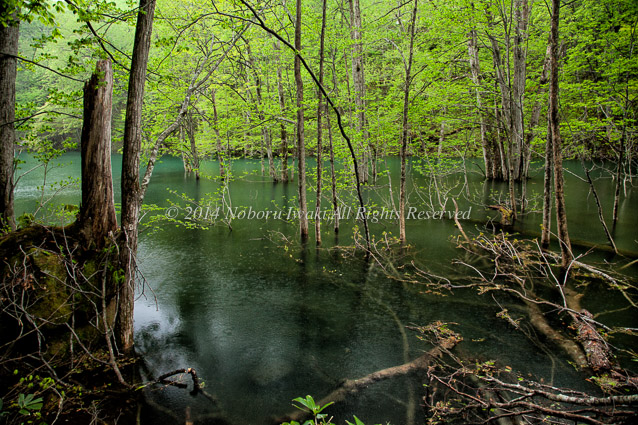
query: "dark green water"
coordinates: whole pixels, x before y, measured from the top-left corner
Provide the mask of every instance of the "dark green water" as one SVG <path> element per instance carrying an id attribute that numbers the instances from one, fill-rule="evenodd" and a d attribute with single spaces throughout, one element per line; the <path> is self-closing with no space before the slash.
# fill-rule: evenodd
<path id="1" fill-rule="evenodd" d="M 437 320 L 449 323 L 466 338 L 458 347 L 459 352 L 483 359 L 493 359 L 561 386 L 583 381 L 562 355 L 548 355 L 494 314 L 501 310 L 488 298 L 467 290 L 444 297 L 426 294 L 424 285 L 404 284 L 388 278 L 379 267 L 334 246 L 351 245 L 355 211 L 348 220 L 344 220 L 338 240 L 330 230 L 331 223 L 324 221 L 323 248 L 316 251 L 313 238 L 305 249 L 297 241 L 297 222 L 273 219 L 235 219 L 231 230 L 221 223 L 206 229 L 189 229 L 164 220 L 142 233 L 137 261 L 147 283 L 135 306 L 136 348 L 144 356 L 150 377 L 179 368 L 193 367 L 206 383 L 206 390 L 218 397 L 218 406 L 178 388 L 150 390 L 147 395 L 182 419 L 188 405 L 196 418 L 221 413 L 234 424 L 261 424 L 269 417 L 291 412 L 291 398 L 312 394 L 317 400 L 331 391 L 343 378 L 354 378 L 413 359 L 429 347 L 409 331 L 403 335 L 405 325 L 424 325 Z M 328 409 L 341 423 L 355 414 L 365 422 L 404 424 L 410 407 L 420 424 L 420 382 L 397 380 L 378 384 L 362 392 L 356 401 Z M 202 204 L 221 188 L 217 181 L 184 176 L 180 159 L 166 158 L 157 167 L 145 201 L 162 207 L 142 219 L 145 224 L 154 213 L 185 219 L 192 204 L 166 190 L 172 190 Z M 451 263 L 461 253 L 450 240 L 458 234 L 451 220 L 408 220 L 407 232 L 413 258 L 420 266 L 460 284 L 468 272 Z M 258 161 L 234 160 L 232 173 L 239 178 L 230 184 L 231 206 L 251 208 L 255 211 L 286 211 L 296 203 L 296 184 L 271 184 L 253 172 L 259 169 Z M 567 174 L 567 205 L 571 238 L 602 244 L 606 242 L 587 184 Z M 468 211 L 469 220 L 461 221 L 468 231 L 495 213 L 476 204 L 494 204 L 504 186 L 483 183 L 480 175 L 468 174 L 468 187 L 463 189 L 464 175 L 456 174 L 438 181 L 439 188 L 456 196 L 461 193 L 475 202 L 470 212 L 468 200 L 459 200 L 460 211 Z M 630 188 L 620 204 L 620 221 L 614 232 L 618 248 L 638 252 L 638 191 Z M 409 202 L 419 211 L 441 210 L 433 183 L 413 170 Z M 24 177 L 17 190 L 17 212 L 30 211 L 40 195 L 37 186 L 43 184 L 41 171 Z M 79 175 L 79 155 L 66 154 L 60 162 L 73 164 L 50 171 L 49 182 Z M 623 303 L 620 298 L 589 293 L 583 301 L 593 311 L 610 310 Z M 367 190 L 369 199 L 389 209 L 387 180 L 384 176 L 377 187 Z M 609 218 L 614 187 L 610 178 L 596 183 Z M 384 218 L 371 226 L 377 240 L 385 233 L 399 234 L 395 221 Z M 63 189 L 51 203 L 71 204 L 80 202 L 78 186 Z M 636 326 L 636 319 L 621 312 L 602 316 L 611 325 Z M 540 232 L 540 213 L 523 216 L 521 227 Z M 173 422 L 165 413 L 145 409 L 145 422 Z M 536 174 L 528 185 L 528 197 L 540 196 L 543 178 Z M 398 184 L 398 161 L 388 160 L 394 186 Z M 119 156 L 114 156 L 115 190 L 119 194 Z M 205 163 L 202 172 L 213 175 L 218 171 L 215 163 Z M 579 163 L 568 163 L 568 168 L 581 175 Z M 354 208 L 356 204 L 346 194 L 343 199 Z M 450 200 L 443 209 L 454 210 Z M 284 243 L 279 235 L 285 235 L 290 243 Z"/>

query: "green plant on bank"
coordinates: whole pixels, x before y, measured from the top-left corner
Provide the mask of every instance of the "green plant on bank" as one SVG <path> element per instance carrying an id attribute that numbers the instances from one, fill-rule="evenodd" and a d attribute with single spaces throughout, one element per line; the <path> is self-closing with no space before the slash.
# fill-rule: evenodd
<path id="1" fill-rule="evenodd" d="M 332 417 L 328 418 L 327 414 L 321 412 L 326 408 L 335 402 L 330 402 L 322 406 L 315 402 L 312 396 L 308 395 L 304 398 L 298 397 L 292 400 L 300 405 L 294 404 L 292 405 L 305 412 L 311 413 L 313 416 L 312 420 L 307 420 L 301 424 L 297 421 L 285 422 L 280 425 L 335 425 L 332 421 Z M 354 416 L 354 423 L 346 420 L 346 424 L 351 425 L 365 425 L 360 419 Z"/>
<path id="2" fill-rule="evenodd" d="M 327 407 L 335 403 L 333 402 L 328 403 L 323 406 L 316 404 L 312 396 L 308 395 L 304 398 L 298 397 L 292 400 L 300 405 L 294 404 L 292 405 L 303 411 L 311 413 L 313 416 L 314 420 L 308 420 L 303 423 L 303 425 L 331 425 L 332 423 L 331 418 L 327 420 L 327 415 L 321 412 Z M 301 425 L 295 421 L 290 421 L 281 425 Z"/>
<path id="3" fill-rule="evenodd" d="M 42 397 L 35 397 L 35 394 L 28 394 L 20 393 L 16 401 L 12 403 L 10 403 L 7 410 L 4 409 L 4 401 L 0 398 L 0 418 L 8 417 L 12 412 L 12 411 L 17 410 L 14 417 L 16 423 L 19 422 L 22 424 L 30 424 L 37 423 L 44 425 L 44 423 L 40 422 L 41 417 L 41 413 L 40 411 L 43 406 L 43 401 Z"/>

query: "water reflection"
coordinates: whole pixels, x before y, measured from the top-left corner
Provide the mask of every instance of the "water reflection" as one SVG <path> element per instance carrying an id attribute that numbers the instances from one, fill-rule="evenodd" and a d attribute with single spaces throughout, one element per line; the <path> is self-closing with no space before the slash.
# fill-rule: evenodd
<path id="1" fill-rule="evenodd" d="M 222 225 L 205 230 L 177 228 L 169 224 L 160 232 L 142 234 L 138 259 L 142 272 L 154 292 L 148 288 L 135 304 L 136 349 L 144 356 L 150 377 L 179 368 L 194 367 L 219 402 L 216 406 L 179 388 L 154 389 L 148 396 L 180 417 L 189 405 L 195 415 L 218 414 L 235 424 L 262 424 L 267 418 L 289 412 L 291 398 L 311 394 L 318 398 L 330 392 L 343 378 L 354 378 L 413 359 L 429 347 L 410 333 L 401 334 L 407 324 L 425 325 L 435 320 L 457 323 L 454 329 L 462 333 L 466 341 L 457 347 L 459 353 L 484 359 L 497 358 L 523 372 L 545 377 L 546 381 L 557 385 L 583 381 L 564 360 L 542 350 L 495 315 L 500 309 L 486 297 L 477 297 L 473 291 L 458 291 L 445 298 L 427 294 L 424 287 L 389 280 L 375 264 L 330 248 L 340 243 L 351 244 L 353 220 L 343 221 L 339 237 L 333 236 L 331 223 L 322 223 L 324 248 L 316 250 L 312 239 L 303 250 L 294 242 L 298 224 L 280 221 L 234 220 L 232 231 Z M 449 238 L 457 233 L 451 220 L 408 221 L 407 232 L 415 260 L 435 273 L 462 283 L 465 271 L 451 264 L 451 260 L 460 254 Z M 342 421 L 355 414 L 368 423 L 406 423 L 406 405 L 411 390 L 418 401 L 420 383 L 399 380 L 380 384 L 363 392 L 358 400 L 329 410 Z M 184 176 L 179 159 L 165 159 L 157 168 L 145 199 L 149 202 L 168 207 L 167 198 L 180 203 L 166 188 L 200 201 L 219 190 L 221 182 Z M 272 184 L 256 176 L 230 183 L 232 206 L 252 206 L 257 209 L 294 207 L 297 183 Z M 571 237 L 605 244 L 605 236 L 598 224 L 597 211 L 586 184 L 568 175 L 567 204 Z M 620 204 L 620 220 L 615 232 L 619 248 L 636 250 L 636 194 L 631 190 Z M 410 199 L 421 208 L 439 204 L 438 194 L 427 178 L 414 172 Z M 477 175 L 468 175 L 470 193 L 476 202 L 493 203 L 506 187 L 501 183 L 486 183 Z M 17 210 L 28 210 L 36 198 L 33 187 L 38 184 L 35 174 L 21 183 Z M 383 172 L 377 186 L 366 190 L 366 197 L 382 206 L 390 190 Z M 614 301 L 612 293 L 603 300 L 593 287 L 587 290 L 582 303 L 594 307 Z M 372 233 L 379 239 L 384 231 L 398 234 L 396 222 L 386 221 L 371 225 Z M 437 187 L 457 188 L 466 180 L 462 175 L 438 178 Z M 494 213 L 474 206 L 467 230 Z M 521 222 L 525 229 L 539 231 L 540 213 L 525 216 Z M 542 191 L 542 175 L 533 175 L 527 194 L 536 196 Z M 611 184 L 597 186 L 602 200 L 609 208 L 613 194 Z M 233 169 L 237 176 L 255 165 L 254 161 L 233 161 Z M 62 203 L 77 203 L 80 197 L 76 189 L 62 196 Z M 79 172 L 79 160 L 76 167 L 56 171 L 51 179 Z M 148 410 L 146 420 L 149 424 L 158 419 L 168 424 L 166 417 Z M 270 237 L 270 232 L 281 232 L 293 241 L 292 245 Z M 633 320 L 619 315 L 606 317 L 611 325 Z M 204 174 L 216 171 L 211 163 L 203 163 Z M 516 315 L 523 314 L 515 305 L 504 305 Z M 397 161 L 387 160 L 390 167 L 397 171 Z M 458 208 L 468 208 L 468 201 L 461 200 Z M 412 415 L 419 415 L 417 402 Z"/>

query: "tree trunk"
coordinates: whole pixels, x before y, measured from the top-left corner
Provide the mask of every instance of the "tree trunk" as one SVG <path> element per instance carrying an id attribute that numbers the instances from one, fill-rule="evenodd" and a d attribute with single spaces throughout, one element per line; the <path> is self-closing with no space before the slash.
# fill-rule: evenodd
<path id="1" fill-rule="evenodd" d="M 308 227 L 308 220 L 306 194 L 305 146 L 304 135 L 303 81 L 301 74 L 301 62 L 299 56 L 295 54 L 294 67 L 294 73 L 297 92 L 297 143 L 298 175 L 299 203 L 299 212 L 300 234 L 302 242 L 307 241 L 309 232 Z M 295 38 L 295 48 L 298 53 L 302 48 L 301 39 L 301 0 L 296 0 L 296 7 Z"/>
<path id="2" fill-rule="evenodd" d="M 621 179 L 622 175 L 623 163 L 623 156 L 625 147 L 624 145 L 626 122 L 626 120 L 623 120 L 623 128 L 620 140 L 620 147 L 618 151 L 618 157 L 616 175 L 615 174 L 616 183 L 614 195 L 614 199 L 612 217 L 613 226 L 615 227 L 618 217 L 618 210 L 620 195 Z"/>
<path id="3" fill-rule="evenodd" d="M 256 62 L 254 59 L 250 45 L 247 40 L 245 40 L 248 56 L 249 64 L 253 72 L 253 76 L 255 84 L 256 104 L 258 116 L 262 127 L 262 147 L 265 146 L 269 168 L 269 176 L 274 180 L 276 180 L 273 161 L 269 128 L 265 124 L 265 115 L 263 110 L 262 87 L 261 79 L 256 68 Z M 261 164 L 262 170 L 262 175 L 264 174 L 263 155 L 263 150 L 262 148 L 261 156 L 262 160 Z"/>
<path id="4" fill-rule="evenodd" d="M 552 146 L 551 129 L 548 121 L 548 131 L 546 143 L 545 161 L 544 170 L 543 210 L 541 244 L 542 248 L 548 249 L 551 238 L 551 220 L 552 198 L 552 159 L 553 155 Z M 550 50 L 551 48 L 551 41 L 550 43 Z"/>
<path id="5" fill-rule="evenodd" d="M 192 159 L 192 167 L 195 172 L 196 180 L 200 180 L 200 162 L 195 139 L 195 135 L 197 127 L 197 124 L 191 110 L 187 113 L 186 128 L 186 132 L 190 142 L 190 148 Z"/>
<path id="6" fill-rule="evenodd" d="M 216 148 L 220 171 L 220 178 L 224 179 L 225 175 L 224 154 L 219 129 L 219 123 L 217 110 L 216 99 L 216 94 L 215 89 L 211 89 L 211 95 L 213 110 L 213 122 L 214 130 L 216 137 Z"/>
<path id="7" fill-rule="evenodd" d="M 336 184 L 335 161 L 333 145 L 332 126 L 331 128 L 330 114 L 328 111 L 326 114 L 326 123 L 328 131 L 330 162 L 331 188 L 332 203 L 333 207 L 334 219 L 334 224 L 333 229 L 335 234 L 338 234 L 339 230 L 340 220 L 337 195 Z"/>
<path id="8" fill-rule="evenodd" d="M 288 170 L 288 155 L 287 134 L 284 122 L 280 119 L 281 148 L 281 180 L 285 183 L 289 181 Z M 281 114 L 285 116 L 285 103 L 282 79 L 282 74 L 281 57 L 278 58 L 277 77 L 278 98 Z M 280 51 L 280 42 L 278 39 L 275 43 L 275 50 Z"/>
<path id="9" fill-rule="evenodd" d="M 96 65 L 96 70 L 84 87 L 84 113 L 81 140 L 81 180 L 82 198 L 78 222 L 80 231 L 86 248 L 93 245 L 98 249 L 103 247 L 109 235 L 114 233 L 117 229 L 117 223 L 114 202 L 111 162 L 111 127 L 113 76 L 110 60 L 99 60 Z"/>
<path id="10" fill-rule="evenodd" d="M 17 61 L 19 33 L 19 22 L 16 11 L 7 19 L 13 21 L 5 26 L 0 23 L 0 234 L 7 225 L 10 230 L 15 230 L 16 226 L 14 212 L 14 161 L 15 131 L 14 127 L 15 115 L 15 86 L 17 67 Z M 0 16 L 8 17 L 8 2 L 3 1 L 0 4 Z"/>
<path id="11" fill-rule="evenodd" d="M 550 88 L 549 116 L 550 130 L 552 141 L 552 145 L 554 169 L 554 186 L 556 206 L 556 214 L 559 240 L 561 249 L 561 266 L 564 272 L 568 268 L 573 258 L 568 231 L 564 192 L 564 184 L 562 164 L 562 147 L 558 114 L 558 91 L 559 87 L 558 76 L 558 46 L 559 26 L 560 0 L 552 0 L 553 11 L 551 19 L 551 33 L 552 37 L 551 44 L 550 67 L 551 71 Z"/>
<path id="12" fill-rule="evenodd" d="M 353 42 L 352 49 L 352 71 L 357 122 L 356 125 L 357 132 L 361 143 L 360 179 L 362 183 L 367 183 L 368 179 L 368 160 L 367 145 L 369 141 L 365 110 L 365 97 L 366 93 L 363 58 L 363 45 L 361 39 L 361 30 L 362 26 L 359 0 L 350 0 L 351 36 Z"/>
<path id="13" fill-rule="evenodd" d="M 599 220 L 614 252 L 614 253 L 618 254 L 618 250 L 604 218 L 603 209 L 599 198 L 593 181 L 590 174 L 589 170 L 586 166 L 584 160 L 581 155 L 581 165 L 586 175 L 587 180 L 590 186 L 591 193 L 593 194 L 598 210 Z"/>
<path id="14" fill-rule="evenodd" d="M 409 131 L 408 123 L 409 105 L 409 100 L 411 80 L 411 71 L 413 59 L 414 44 L 416 20 L 416 16 L 418 11 L 418 0 L 414 0 L 414 4 L 409 31 L 410 31 L 410 37 L 408 63 L 405 66 L 405 79 L 403 111 L 402 122 L 401 147 L 400 151 L 401 163 L 400 189 L 399 212 L 399 239 L 402 246 L 404 246 L 406 242 L 405 218 L 406 200 L 406 182 L 407 174 L 406 170 L 407 154 L 407 142 Z"/>
<path id="15" fill-rule="evenodd" d="M 322 139 L 323 135 L 322 120 L 322 116 L 324 112 L 323 97 L 320 89 L 318 89 L 317 124 L 317 160 L 316 177 L 317 181 L 316 192 L 315 219 L 315 229 L 316 245 L 320 245 L 322 241 L 320 232 L 321 228 L 321 207 L 323 159 L 322 156 Z M 323 86 L 324 81 L 324 44 L 326 21 L 327 0 L 323 0 L 322 5 L 322 20 L 320 38 L 319 63 L 319 85 Z"/>
<path id="16" fill-rule="evenodd" d="M 516 25 L 515 30 L 513 54 L 514 52 L 514 75 L 512 89 L 511 93 L 512 97 L 512 104 L 511 108 L 512 116 L 512 145 L 513 174 L 515 179 L 524 182 L 527 176 L 524 171 L 528 168 L 525 163 L 526 153 L 524 133 L 524 103 L 526 80 L 526 60 L 527 52 L 526 45 L 527 31 L 529 16 L 529 9 L 528 0 L 515 0 L 514 9 Z"/>
<path id="17" fill-rule="evenodd" d="M 133 347 L 133 317 L 135 286 L 135 257 L 138 241 L 138 223 L 141 200 L 141 190 L 139 178 L 141 143 L 141 124 L 143 100 L 145 81 L 156 0 L 140 0 L 139 10 L 137 20 L 129 82 L 124 135 L 121 185 L 122 201 L 121 224 L 124 237 L 124 244 L 120 248 L 120 260 L 125 273 L 125 277 L 120 290 L 120 302 L 117 328 L 116 330 L 120 349 L 126 352 L 131 351 Z"/>
<path id="18" fill-rule="evenodd" d="M 485 117 L 482 109 L 481 86 L 479 51 L 477 41 L 477 34 L 475 29 L 471 29 L 469 36 L 468 45 L 468 50 L 472 80 L 475 87 L 476 96 L 477 112 L 479 116 L 480 126 L 480 141 L 483 155 L 485 170 L 485 175 L 487 179 L 495 179 L 494 152 L 489 146 L 487 141 Z"/>

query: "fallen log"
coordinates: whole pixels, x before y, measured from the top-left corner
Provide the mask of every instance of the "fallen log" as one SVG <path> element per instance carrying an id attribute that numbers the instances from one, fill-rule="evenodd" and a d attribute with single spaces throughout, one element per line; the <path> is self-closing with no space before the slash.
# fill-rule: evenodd
<path id="1" fill-rule="evenodd" d="M 434 360 L 441 357 L 445 351 L 453 348 L 461 339 L 455 335 L 440 340 L 439 344 L 412 361 L 396 366 L 376 371 L 358 379 L 346 379 L 336 389 L 322 399 L 316 404 L 322 406 L 331 402 L 336 403 L 345 400 L 347 396 L 355 394 L 361 390 L 375 383 L 389 379 L 410 375 L 418 371 L 424 370 L 431 366 Z M 308 412 L 299 410 L 279 418 L 274 419 L 272 423 L 277 424 L 294 421 L 301 422 L 311 416 Z"/>

